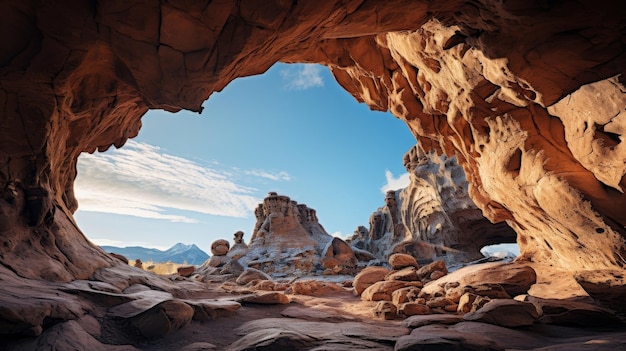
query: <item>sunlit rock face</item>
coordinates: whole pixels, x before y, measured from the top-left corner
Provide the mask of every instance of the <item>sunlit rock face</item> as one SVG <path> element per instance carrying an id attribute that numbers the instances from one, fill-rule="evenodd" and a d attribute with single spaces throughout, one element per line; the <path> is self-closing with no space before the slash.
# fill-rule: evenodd
<path id="1" fill-rule="evenodd" d="M 288 196 L 280 195 L 272 191 L 257 208 L 255 212 L 257 220 L 247 253 L 239 259 L 241 263 L 274 275 L 304 275 L 315 271 L 320 265 L 320 260 L 322 252 L 328 243 L 334 238 L 330 236 L 318 221 L 315 210 L 291 200 Z"/>
<path id="2" fill-rule="evenodd" d="M 78 154 L 121 146 L 140 131 L 140 118 L 149 108 L 200 110 L 202 101 L 237 77 L 262 73 L 276 62 L 316 62 L 329 66 L 341 86 L 374 109 L 391 111 L 405 122 L 424 147 L 455 155 L 466 171 L 470 196 L 492 222 L 505 221 L 517 231 L 523 259 L 578 269 L 622 268 L 625 264 L 624 153 L 621 141 L 624 108 L 625 26 L 621 2 L 461 1 L 370 0 L 301 2 L 285 1 L 118 1 L 88 2 L 58 1 L 43 3 L 25 0 L 0 3 L 1 42 L 0 48 L 0 104 L 3 116 L 0 131 L 0 175 L 2 194 L 0 205 L 0 263 L 22 276 L 59 280 L 87 277 L 99 266 L 117 264 L 86 240 L 71 219 L 77 204 L 72 191 Z"/>
<path id="3" fill-rule="evenodd" d="M 369 230 L 357 229 L 350 242 L 357 247 L 369 250 L 384 259 L 394 253 L 409 253 L 424 261 L 438 256 L 447 260 L 452 264 L 472 261 L 483 257 L 480 251 L 482 247 L 500 243 L 515 243 L 516 233 L 503 222 L 492 224 L 483 214 L 468 195 L 468 183 L 462 168 L 457 162 L 456 158 L 438 154 L 434 151 L 426 152 L 417 144 L 404 155 L 403 161 L 410 178 L 410 185 L 397 191 L 391 190 L 386 193 L 384 206 L 376 210 L 370 217 Z"/>

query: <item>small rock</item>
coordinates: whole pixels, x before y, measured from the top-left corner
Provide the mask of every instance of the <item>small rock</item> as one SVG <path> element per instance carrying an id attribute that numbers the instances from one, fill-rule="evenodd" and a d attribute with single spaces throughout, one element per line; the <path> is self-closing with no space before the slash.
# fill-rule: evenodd
<path id="1" fill-rule="evenodd" d="M 258 293 L 254 295 L 248 296 L 241 299 L 241 302 L 253 303 L 258 304 L 288 304 L 290 301 L 288 297 L 284 293 L 280 292 L 261 292 L 263 293 Z"/>
<path id="2" fill-rule="evenodd" d="M 397 318 L 397 310 L 396 306 L 392 303 L 388 301 L 379 301 L 376 305 L 374 309 L 374 315 L 379 318 L 387 320 L 391 320 Z"/>
<path id="3" fill-rule="evenodd" d="M 457 312 L 462 313 L 467 313 L 475 311 L 481 307 L 491 299 L 485 297 L 481 297 L 475 294 L 469 292 L 465 292 L 461 297 L 458 302 Z"/>
<path id="4" fill-rule="evenodd" d="M 180 266 L 182 267 L 178 267 L 177 270 L 178 275 L 182 276 L 183 277 L 188 277 L 192 275 L 195 271 L 195 267 L 193 266 Z"/>
<path id="5" fill-rule="evenodd" d="M 237 260 L 233 259 L 224 265 L 224 267 L 220 270 L 220 274 L 232 274 L 236 276 L 237 276 L 243 273 L 244 269 L 244 268 L 241 263 Z"/>
<path id="6" fill-rule="evenodd" d="M 211 252 L 213 256 L 226 256 L 230 249 L 230 243 L 226 240 L 222 239 L 221 239 L 214 241 L 211 246 Z"/>
<path id="7" fill-rule="evenodd" d="M 298 281 L 292 284 L 291 289 L 291 293 L 295 294 L 311 296 L 317 296 L 332 295 L 341 292 L 345 291 L 343 287 L 339 285 L 334 283 L 321 281 L 317 280 L 305 280 L 301 281 Z"/>
<path id="8" fill-rule="evenodd" d="M 269 275 L 257 269 L 251 268 L 247 268 L 242 272 L 236 280 L 236 283 L 240 285 L 245 285 L 249 283 L 254 280 L 266 280 L 270 281 L 273 279 Z"/>
<path id="9" fill-rule="evenodd" d="M 434 270 L 430 275 L 430 280 L 436 280 L 446 275 L 447 274 L 439 270 Z"/>
<path id="10" fill-rule="evenodd" d="M 397 290 L 392 293 L 392 302 L 397 306 L 403 303 L 415 301 L 418 297 L 419 291 L 420 293 L 420 288 L 416 287 L 407 287 L 405 288 L 401 288 Z"/>
<path id="11" fill-rule="evenodd" d="M 439 260 L 431 263 L 425 266 L 420 268 L 417 272 L 418 278 L 421 280 L 427 279 L 426 280 L 430 279 L 431 274 L 436 271 L 440 271 L 442 273 L 447 274 L 447 268 L 444 261 Z"/>
<path id="12" fill-rule="evenodd" d="M 388 274 L 386 275 L 384 279 L 388 280 L 415 281 L 418 280 L 417 270 L 415 267 L 411 266 L 396 271 L 392 271 Z"/>
<path id="13" fill-rule="evenodd" d="M 419 265 L 417 261 L 413 256 L 406 254 L 398 253 L 392 254 L 389 258 L 389 263 L 393 270 L 399 270 L 408 267 L 412 267 L 419 268 Z"/>
<path id="14" fill-rule="evenodd" d="M 130 263 L 129 262 L 129 260 L 124 256 L 123 255 L 111 252 L 108 254 L 110 255 L 115 258 L 116 258 L 122 262 L 126 264 Z"/>
<path id="15" fill-rule="evenodd" d="M 428 306 L 415 302 L 410 302 L 399 305 L 398 312 L 405 316 L 424 315 L 430 314 L 431 310 Z"/>
<path id="16" fill-rule="evenodd" d="M 210 267 L 220 267 L 224 265 L 231 260 L 229 257 L 225 256 L 213 256 L 209 258 L 209 259 L 205 264 Z"/>
<path id="17" fill-rule="evenodd" d="M 413 286 L 421 288 L 422 287 L 422 283 L 418 281 L 416 282 L 392 281 L 381 281 L 372 285 L 363 291 L 361 295 L 361 300 L 372 301 L 381 301 L 379 300 L 391 301 L 393 292 L 401 288 Z"/>
<path id="18" fill-rule="evenodd" d="M 453 305 L 455 305 L 455 302 L 445 297 L 437 297 L 428 301 L 427 301 L 426 305 L 431 308 L 442 308 L 446 306 Z"/>

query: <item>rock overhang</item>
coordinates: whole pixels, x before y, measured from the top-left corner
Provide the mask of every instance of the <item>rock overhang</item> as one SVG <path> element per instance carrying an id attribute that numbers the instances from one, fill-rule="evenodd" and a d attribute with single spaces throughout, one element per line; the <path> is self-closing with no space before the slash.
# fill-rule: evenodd
<path id="1" fill-rule="evenodd" d="M 625 27 L 618 4 L 612 2 L 586 3 L 557 2 L 548 6 L 535 2 L 385 1 L 351 1 L 296 2 L 266 1 L 179 2 L 111 1 L 96 3 L 56 2 L 39 6 L 33 2 L 7 2 L 1 5 L 5 29 L 0 57 L 0 101 L 5 114 L 2 134 L 3 226 L 3 263 L 26 276 L 65 280 L 86 275 L 98 266 L 114 264 L 85 240 L 71 218 L 77 205 L 72 192 L 78 154 L 120 146 L 140 131 L 142 115 L 151 108 L 200 110 L 203 101 L 237 77 L 262 73 L 275 62 L 313 62 L 328 65 L 341 86 L 372 109 L 389 110 L 405 122 L 424 148 L 455 154 L 467 173 L 472 198 L 491 221 L 506 221 L 517 231 L 523 259 L 550 263 L 574 269 L 624 268 L 626 251 L 623 213 L 623 168 L 610 166 L 625 158 L 620 148 L 583 158 L 585 146 L 570 136 L 580 115 L 594 110 L 552 112 L 566 102 L 578 105 L 591 101 L 596 106 L 615 106 L 624 111 Z M 616 117 L 588 126 L 595 131 L 584 138 L 620 140 L 622 121 Z M 45 269 L 25 269 L 9 262 L 30 249 L 36 262 L 58 262 Z M 573 93 L 585 85 L 605 81 L 611 92 L 593 100 L 585 93 Z M 97 258 L 88 265 L 81 257 L 84 253 Z M 34 237 L 49 237 L 33 246 Z"/>

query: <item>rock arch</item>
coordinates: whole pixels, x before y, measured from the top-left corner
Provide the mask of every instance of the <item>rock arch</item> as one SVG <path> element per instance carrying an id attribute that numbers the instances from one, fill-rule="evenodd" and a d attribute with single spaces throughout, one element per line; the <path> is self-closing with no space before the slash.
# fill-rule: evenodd
<path id="1" fill-rule="evenodd" d="M 348 1 L 163 1 L 135 0 L 79 2 L 4 1 L 0 6 L 1 39 L 0 60 L 0 100 L 2 123 L 0 130 L 0 262 L 3 268 L 25 277 L 64 280 L 89 277 L 96 268 L 117 263 L 87 241 L 71 218 L 77 204 L 72 192 L 78 154 L 120 146 L 140 131 L 142 115 L 149 109 L 200 111 L 202 101 L 237 77 L 262 73 L 276 62 L 315 62 L 329 66 L 339 83 L 358 100 L 377 110 L 389 110 L 403 120 L 424 147 L 456 155 L 468 174 L 471 196 L 491 221 L 506 221 L 517 230 L 523 258 L 578 269 L 622 268 L 626 265 L 624 176 L 626 153 L 620 139 L 624 129 L 626 46 L 626 28 L 619 2 L 469 1 L 360 0 Z"/>

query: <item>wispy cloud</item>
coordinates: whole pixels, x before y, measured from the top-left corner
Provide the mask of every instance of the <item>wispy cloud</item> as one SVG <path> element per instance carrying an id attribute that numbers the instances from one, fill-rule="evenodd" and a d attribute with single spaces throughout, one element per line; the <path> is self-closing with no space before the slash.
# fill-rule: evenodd
<path id="1" fill-rule="evenodd" d="M 180 211 L 188 211 L 206 214 L 234 217 L 245 217 L 251 215 L 261 199 L 256 196 L 257 189 L 238 184 L 234 181 L 231 173 L 214 164 L 207 166 L 201 165 L 193 161 L 165 153 L 157 147 L 143 143 L 129 141 L 124 148 L 104 153 L 81 155 L 78 165 L 78 175 L 75 185 L 75 191 L 79 204 L 79 211 L 103 212 L 180 222 L 193 223 L 199 221 L 190 215 L 179 215 Z M 290 177 L 285 171 L 273 174 L 260 170 L 254 170 L 252 175 L 265 178 L 283 180 Z"/>
<path id="2" fill-rule="evenodd" d="M 297 90 L 304 90 L 316 87 L 322 87 L 324 83 L 321 73 L 323 68 L 322 66 L 315 64 L 294 64 L 280 72 L 284 83 L 287 88 Z"/>
<path id="3" fill-rule="evenodd" d="M 381 193 L 385 193 L 390 190 L 396 190 L 401 189 L 407 187 L 410 183 L 410 177 L 409 173 L 404 173 L 397 177 L 395 177 L 391 171 L 387 170 L 385 172 L 386 183 L 381 189 Z"/>
<path id="4" fill-rule="evenodd" d="M 338 232 L 334 232 L 331 234 L 334 238 L 335 237 L 342 239 L 345 239 L 344 235 L 341 232 L 337 231 Z"/>
<path id="5" fill-rule="evenodd" d="M 275 181 L 287 181 L 291 180 L 291 176 L 287 172 L 283 171 L 280 171 L 273 173 L 268 172 L 263 170 L 259 170 L 255 169 L 256 170 L 251 170 L 243 171 L 243 173 L 248 175 L 269 179 Z"/>

